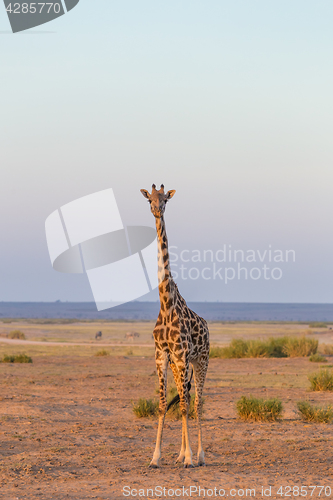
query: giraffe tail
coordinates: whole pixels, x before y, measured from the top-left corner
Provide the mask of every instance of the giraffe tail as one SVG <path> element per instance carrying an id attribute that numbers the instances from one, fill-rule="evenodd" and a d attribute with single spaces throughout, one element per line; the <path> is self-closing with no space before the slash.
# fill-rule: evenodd
<path id="1" fill-rule="evenodd" d="M 168 403 L 167 408 L 167 410 L 168 412 L 170 408 L 178 404 L 180 400 L 179 394 L 178 394 Z M 191 383 L 193 375 L 193 368 L 192 371 L 190 379 L 188 383 L 188 392 L 190 392 L 191 388 Z"/>

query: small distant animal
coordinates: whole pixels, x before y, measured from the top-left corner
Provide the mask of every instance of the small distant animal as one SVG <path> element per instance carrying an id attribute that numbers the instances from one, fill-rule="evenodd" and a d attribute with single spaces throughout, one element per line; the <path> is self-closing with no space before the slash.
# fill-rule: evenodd
<path id="1" fill-rule="evenodd" d="M 125 339 L 132 339 L 140 337 L 140 334 L 137 332 L 127 332 L 125 335 Z"/>
<path id="2" fill-rule="evenodd" d="M 95 339 L 97 340 L 102 338 L 102 331 L 98 331 L 95 335 Z"/>

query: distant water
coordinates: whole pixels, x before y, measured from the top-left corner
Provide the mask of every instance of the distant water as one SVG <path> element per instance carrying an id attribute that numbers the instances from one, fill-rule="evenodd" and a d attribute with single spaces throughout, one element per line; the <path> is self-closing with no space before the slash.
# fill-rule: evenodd
<path id="1" fill-rule="evenodd" d="M 58 302 L 49 303 L 45 302 L 0 302 L 0 317 L 5 318 L 55 318 L 76 319 L 145 320 L 153 320 L 158 317 L 160 302 L 141 302 L 136 301 L 99 312 L 97 312 L 95 303 L 91 302 L 82 303 Z M 333 304 L 267 303 L 230 303 L 188 302 L 189 307 L 208 321 L 244 321 L 248 320 L 257 321 L 322 321 L 333 322 Z"/>

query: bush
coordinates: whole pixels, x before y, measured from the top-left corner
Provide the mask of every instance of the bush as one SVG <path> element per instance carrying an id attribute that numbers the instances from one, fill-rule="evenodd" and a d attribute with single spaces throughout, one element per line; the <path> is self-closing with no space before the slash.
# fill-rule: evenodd
<path id="1" fill-rule="evenodd" d="M 109 351 L 105 350 L 106 349 L 102 349 L 98 351 L 93 355 L 98 356 L 108 356 L 110 354 Z"/>
<path id="2" fill-rule="evenodd" d="M 210 358 L 222 358 L 224 357 L 223 354 L 225 348 L 217 347 L 211 347 L 209 355 Z"/>
<path id="3" fill-rule="evenodd" d="M 311 374 L 308 378 L 311 384 L 310 389 L 313 391 L 333 391 L 333 374 L 332 370 L 327 369 L 323 369 L 316 373 Z"/>
<path id="4" fill-rule="evenodd" d="M 297 407 L 302 419 L 307 422 L 324 423 L 330 423 L 333 418 L 333 410 L 331 406 L 324 407 L 311 405 L 310 402 L 302 401 L 297 402 Z"/>
<path id="5" fill-rule="evenodd" d="M 138 418 L 149 417 L 157 416 L 158 414 L 158 410 L 159 404 L 158 402 L 151 399 L 140 398 L 137 403 L 132 403 L 134 413 Z"/>
<path id="6" fill-rule="evenodd" d="M 237 402 L 236 406 L 239 417 L 244 420 L 259 421 L 275 421 L 279 419 L 281 415 L 283 408 L 282 403 L 279 399 L 275 398 L 266 400 L 255 398 L 252 396 L 248 397 L 242 396 L 240 400 Z"/>
<path id="7" fill-rule="evenodd" d="M 24 333 L 19 330 L 12 330 L 7 336 L 7 338 L 14 339 L 18 339 L 25 340 L 26 338 Z"/>
<path id="8" fill-rule="evenodd" d="M 246 357 L 247 348 L 249 343 L 240 339 L 233 339 L 228 347 L 212 347 L 210 351 L 210 358 L 223 358 L 227 359 L 236 358 L 242 358 Z"/>
<path id="9" fill-rule="evenodd" d="M 271 357 L 278 358 L 287 357 L 287 355 L 285 351 L 285 347 L 289 340 L 289 338 L 285 336 L 283 337 L 271 338 L 266 341 L 267 347 L 268 356 L 266 357 Z"/>
<path id="10" fill-rule="evenodd" d="M 230 345 L 224 348 L 222 348 L 222 357 L 227 358 L 241 358 L 246 357 L 247 348 L 248 346 L 248 342 L 244 341 L 241 339 L 233 339 L 230 344 Z"/>
<path id="11" fill-rule="evenodd" d="M 321 344 L 321 348 L 324 354 L 329 355 L 333 355 L 333 345 L 329 344 Z"/>
<path id="12" fill-rule="evenodd" d="M 318 347 L 318 340 L 309 338 L 304 336 L 299 338 L 293 337 L 288 338 L 288 340 L 284 348 L 284 350 L 288 357 L 304 357 L 309 356 L 312 354 L 316 354 Z"/>
<path id="13" fill-rule="evenodd" d="M 327 362 L 327 359 L 325 357 L 318 353 L 314 354 L 313 354 L 309 357 L 309 361 L 312 362 L 323 362 L 323 363 Z"/>
<path id="14" fill-rule="evenodd" d="M 312 322 L 314 323 L 310 323 L 309 326 L 311 328 L 327 328 L 327 324 L 323 322 Z"/>
<path id="15" fill-rule="evenodd" d="M 229 346 L 223 347 L 212 347 L 210 353 L 210 358 L 222 358 L 226 359 L 239 358 L 258 358 L 263 357 L 265 358 L 298 357 L 308 356 L 317 352 L 318 346 L 318 341 L 314 339 L 304 337 L 285 337 L 271 338 L 265 341 L 259 340 L 253 340 L 245 341 L 241 339 L 236 339 L 232 340 Z"/>
<path id="16" fill-rule="evenodd" d="M 246 357 L 255 358 L 266 357 L 264 358 L 269 357 L 268 343 L 260 340 L 253 340 L 247 342 Z"/>
<path id="17" fill-rule="evenodd" d="M 5 354 L 3 358 L 2 362 L 7 363 L 31 363 L 33 362 L 31 357 L 25 354 L 13 355 L 7 355 Z"/>

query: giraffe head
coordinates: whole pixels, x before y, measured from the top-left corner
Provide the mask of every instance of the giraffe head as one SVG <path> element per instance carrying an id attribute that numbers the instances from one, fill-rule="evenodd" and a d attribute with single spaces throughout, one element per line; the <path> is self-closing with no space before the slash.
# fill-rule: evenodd
<path id="1" fill-rule="evenodd" d="M 156 218 L 162 217 L 165 210 L 166 203 L 172 198 L 176 191 L 172 190 L 168 191 L 165 195 L 164 190 L 164 184 L 161 185 L 160 190 L 156 190 L 155 184 L 152 185 L 152 191 L 150 195 L 146 189 L 141 189 L 141 192 L 145 198 L 150 202 L 151 211 Z"/>

